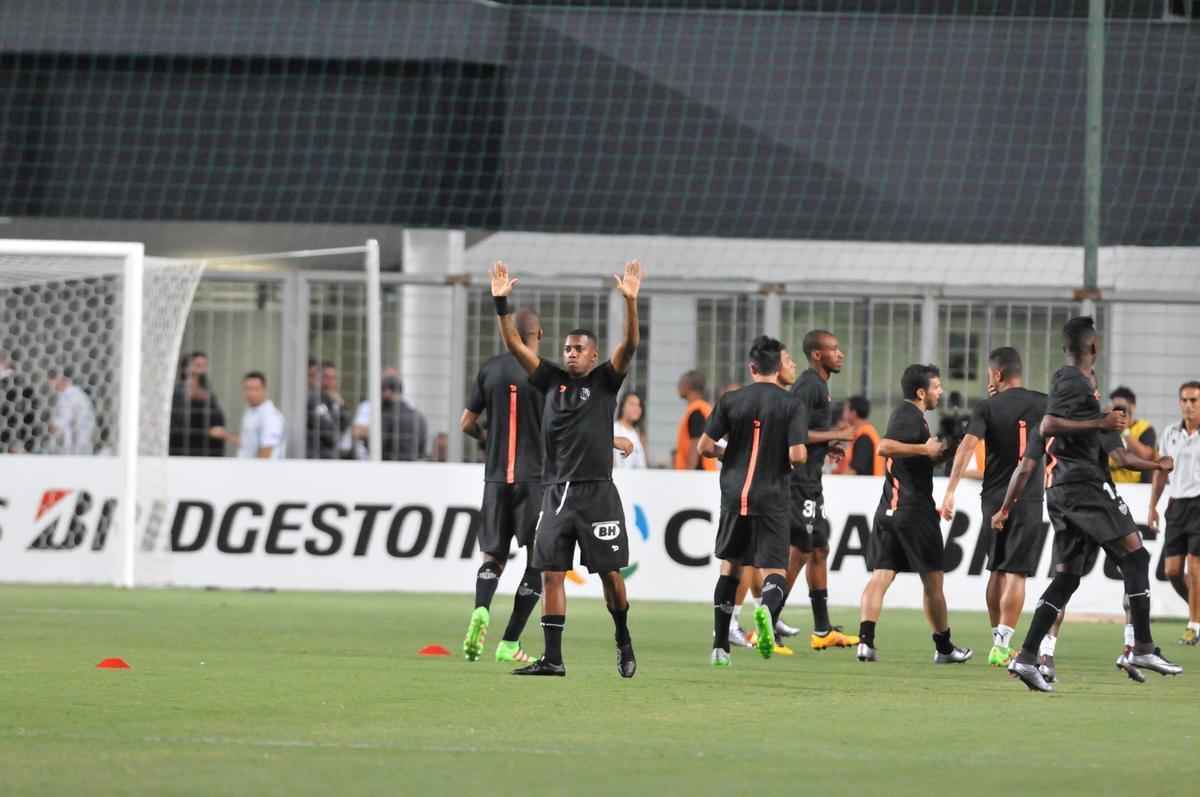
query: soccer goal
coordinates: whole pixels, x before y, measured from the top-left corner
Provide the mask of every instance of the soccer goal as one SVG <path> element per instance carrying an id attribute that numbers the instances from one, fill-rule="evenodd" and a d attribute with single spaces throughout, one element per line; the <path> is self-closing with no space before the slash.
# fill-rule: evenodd
<path id="1" fill-rule="evenodd" d="M 0 355 L 13 383 L 5 395 L 6 452 L 108 458 L 114 460 L 119 486 L 112 527 L 120 547 L 118 585 L 134 586 L 138 520 L 164 511 L 157 494 L 163 492 L 172 394 L 181 337 L 192 298 L 204 267 L 201 262 L 146 257 L 142 243 L 21 240 L 0 240 Z"/>

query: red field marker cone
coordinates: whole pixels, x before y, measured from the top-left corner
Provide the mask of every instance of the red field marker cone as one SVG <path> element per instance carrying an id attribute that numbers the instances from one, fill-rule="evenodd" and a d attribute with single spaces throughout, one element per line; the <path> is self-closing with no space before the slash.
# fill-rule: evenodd
<path id="1" fill-rule="evenodd" d="M 99 664 L 95 665 L 97 669 L 131 669 L 131 666 L 127 662 L 120 658 L 109 658 L 102 660 Z"/>
<path id="2" fill-rule="evenodd" d="M 423 656 L 450 656 L 451 652 L 441 645 L 427 645 L 419 650 L 418 655 Z"/>

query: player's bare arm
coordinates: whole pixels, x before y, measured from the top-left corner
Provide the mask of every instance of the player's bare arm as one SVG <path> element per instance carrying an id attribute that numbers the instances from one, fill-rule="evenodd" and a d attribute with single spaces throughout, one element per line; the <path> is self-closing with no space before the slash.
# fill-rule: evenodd
<path id="1" fill-rule="evenodd" d="M 894 458 L 925 457 L 936 460 L 943 456 L 946 444 L 937 438 L 931 437 L 924 443 L 916 444 L 904 443 L 888 438 L 881 439 L 878 449 L 879 455 L 886 458 Z"/>
<path id="2" fill-rule="evenodd" d="M 724 448 L 718 445 L 718 443 L 706 434 L 702 434 L 697 445 L 697 449 L 701 457 L 720 459 L 724 452 Z"/>
<path id="3" fill-rule="evenodd" d="M 824 430 L 810 430 L 808 433 L 809 442 L 813 444 L 833 443 L 842 442 L 850 442 L 854 440 L 854 432 L 848 427 L 841 427 L 836 429 Z"/>
<path id="4" fill-rule="evenodd" d="M 1164 457 L 1154 460 L 1143 458 L 1127 448 L 1118 448 L 1110 453 L 1110 457 L 1120 468 L 1138 471 L 1152 471 L 1156 473 L 1170 473 L 1174 467 L 1174 463 L 1172 457 Z"/>
<path id="5" fill-rule="evenodd" d="M 1072 420 L 1048 414 L 1044 416 L 1040 428 L 1043 438 L 1064 434 L 1093 431 L 1122 431 L 1129 426 L 1129 418 L 1124 412 L 1117 410 L 1112 410 L 1096 418 L 1080 421 Z"/>
<path id="6" fill-rule="evenodd" d="M 622 458 L 627 458 L 634 452 L 634 445 L 632 441 L 625 437 L 617 436 L 613 438 L 613 448 L 621 453 Z"/>
<path id="7" fill-rule="evenodd" d="M 1021 497 L 1032 475 L 1038 468 L 1039 464 L 1036 460 L 1024 457 L 1010 479 L 1002 505 L 990 520 L 992 528 L 998 530 L 1003 528 L 1013 506 Z"/>
<path id="8" fill-rule="evenodd" d="M 632 260 L 625 264 L 623 275 L 614 275 L 617 289 L 624 297 L 625 305 L 625 322 L 623 339 L 614 352 L 611 359 L 614 370 L 621 374 L 626 373 L 640 343 L 640 337 L 638 325 L 637 299 L 643 277 L 643 270 L 638 260 Z"/>
<path id="9" fill-rule="evenodd" d="M 480 415 L 465 408 L 460 419 L 460 428 L 463 433 L 481 442 L 485 442 L 485 433 L 478 421 Z"/>
<path id="10" fill-rule="evenodd" d="M 496 261 L 489 271 L 493 299 L 497 300 L 498 322 L 501 335 L 506 347 L 526 372 L 531 375 L 537 369 L 541 362 L 537 353 L 526 346 L 518 333 L 512 314 L 507 311 L 507 302 L 519 280 L 511 275 L 506 264 L 502 261 Z M 505 311 L 500 312 L 503 304 Z"/>
<path id="11" fill-rule="evenodd" d="M 957 450 L 951 472 L 940 509 L 943 519 L 948 520 L 952 519 L 955 511 L 955 493 L 964 473 L 974 457 L 979 440 L 975 435 L 968 434 L 963 437 Z"/>
<path id="12" fill-rule="evenodd" d="M 1169 481 L 1169 472 L 1161 470 L 1156 470 L 1153 475 L 1149 510 L 1147 520 L 1148 526 L 1155 529 L 1159 528 L 1159 514 L 1157 508 L 1164 490 Z"/>
<path id="13" fill-rule="evenodd" d="M 801 443 L 789 447 L 789 459 L 793 466 L 801 465 L 807 463 L 807 449 L 806 445 Z"/>

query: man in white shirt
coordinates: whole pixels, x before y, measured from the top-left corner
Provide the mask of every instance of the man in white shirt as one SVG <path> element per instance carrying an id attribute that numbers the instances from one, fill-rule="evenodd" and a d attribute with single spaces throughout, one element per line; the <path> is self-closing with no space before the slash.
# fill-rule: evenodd
<path id="1" fill-rule="evenodd" d="M 285 457 L 286 438 L 284 417 L 267 396 L 267 378 L 260 372 L 254 371 L 245 375 L 242 385 L 247 408 L 242 417 L 239 441 L 238 458 L 281 459 Z"/>
<path id="2" fill-rule="evenodd" d="M 1166 525 L 1163 549 L 1164 573 L 1189 607 L 1189 623 L 1179 644 L 1194 646 L 1200 643 L 1200 382 L 1188 381 L 1179 388 L 1180 421 L 1167 427 L 1160 441 L 1160 454 L 1174 460 L 1174 469 L 1169 475 L 1163 471 L 1155 471 L 1148 520 L 1151 528 L 1160 525 L 1157 507 L 1164 488 L 1169 486 L 1169 501 L 1164 514 Z"/>
<path id="3" fill-rule="evenodd" d="M 63 369 L 48 372 L 49 381 L 56 395 L 50 429 L 50 450 L 54 453 L 68 455 L 87 456 L 95 453 L 96 416 L 93 403 L 86 393 L 72 381 L 70 371 Z"/>

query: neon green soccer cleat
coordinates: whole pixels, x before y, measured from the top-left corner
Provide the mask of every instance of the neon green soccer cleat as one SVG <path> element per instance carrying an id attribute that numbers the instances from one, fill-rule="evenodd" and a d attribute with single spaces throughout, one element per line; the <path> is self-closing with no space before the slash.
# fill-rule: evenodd
<path id="1" fill-rule="evenodd" d="M 463 646 L 464 657 L 469 661 L 477 661 L 482 652 L 490 619 L 490 613 L 487 607 L 477 607 L 472 613 Z"/>
<path id="2" fill-rule="evenodd" d="M 510 641 L 502 640 L 499 644 L 496 650 L 496 661 L 502 663 L 517 663 L 528 664 L 534 660 L 523 650 L 519 641 Z"/>
<path id="3" fill-rule="evenodd" d="M 754 618 L 757 632 L 755 644 L 763 659 L 769 659 L 775 650 L 774 628 L 769 608 L 761 605 L 755 609 Z"/>
<path id="4" fill-rule="evenodd" d="M 996 667 L 1007 667 L 1016 652 L 1010 647 L 993 645 L 989 653 L 988 660 L 989 665 Z"/>

